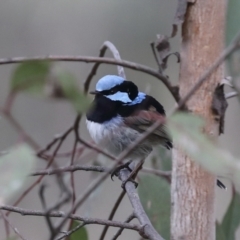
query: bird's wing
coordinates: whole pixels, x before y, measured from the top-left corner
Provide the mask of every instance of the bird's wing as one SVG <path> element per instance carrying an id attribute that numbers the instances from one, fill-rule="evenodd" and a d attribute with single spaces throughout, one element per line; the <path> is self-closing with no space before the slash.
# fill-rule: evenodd
<path id="1" fill-rule="evenodd" d="M 140 110 L 135 113 L 131 116 L 124 118 L 124 124 L 133 129 L 137 131 L 142 133 L 146 131 L 151 125 L 158 121 L 164 122 L 150 135 L 151 138 L 158 139 L 165 142 L 167 148 L 172 148 L 171 139 L 167 132 L 166 128 L 164 124 L 165 120 L 165 116 L 161 115 L 157 112 L 144 110 Z"/>

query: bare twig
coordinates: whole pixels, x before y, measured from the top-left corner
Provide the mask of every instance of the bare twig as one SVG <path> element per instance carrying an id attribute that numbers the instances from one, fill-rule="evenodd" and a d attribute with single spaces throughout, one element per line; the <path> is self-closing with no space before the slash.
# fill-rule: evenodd
<path id="1" fill-rule="evenodd" d="M 57 237 L 57 240 L 60 240 L 71 235 L 71 234 L 75 232 L 87 224 L 83 223 L 80 223 L 79 225 L 72 229 L 64 233 L 62 237 L 61 235 L 58 239 Z"/>
<path id="2" fill-rule="evenodd" d="M 123 232 L 124 228 L 120 228 L 113 237 L 112 240 L 116 240 L 121 234 Z M 129 223 L 130 222 L 135 218 L 136 218 L 135 214 L 133 213 L 126 219 L 125 223 Z"/>
<path id="3" fill-rule="evenodd" d="M 18 133 L 19 135 L 23 137 L 23 140 L 29 144 L 33 149 L 37 151 L 40 147 L 39 146 L 31 136 L 27 134 L 25 130 L 23 128 L 18 122 L 12 115 L 9 111 L 1 110 L 2 114 L 5 116 L 8 121 L 12 126 Z"/>
<path id="4" fill-rule="evenodd" d="M 17 235 L 20 239 L 24 240 L 28 240 L 27 239 L 23 237 L 17 228 L 12 224 L 8 218 L 3 212 L 1 209 L 0 213 L 2 217 L 13 230 Z"/>
<path id="5" fill-rule="evenodd" d="M 118 50 L 115 45 L 111 42 L 110 41 L 106 41 L 105 43 L 104 41 L 104 46 L 105 46 L 112 52 L 113 56 L 116 60 L 120 60 L 121 62 L 121 58 Z M 118 71 L 118 75 L 125 79 L 126 79 L 126 74 L 125 76 L 124 68 L 121 66 L 117 66 Z"/>
<path id="6" fill-rule="evenodd" d="M 166 171 L 158 170 L 150 168 L 142 168 L 141 172 L 153 174 L 157 176 L 165 178 L 168 182 L 171 182 L 171 171 Z"/>
<path id="7" fill-rule="evenodd" d="M 179 100 L 176 96 L 176 90 L 174 85 L 173 87 L 168 78 L 167 78 L 156 70 L 141 64 L 124 60 L 118 60 L 111 58 L 96 57 L 86 56 L 64 56 L 50 55 L 48 56 L 38 56 L 30 58 L 28 57 L 1 58 L 0 61 L 0 65 L 18 63 L 30 61 L 61 61 L 76 62 L 95 63 L 99 63 L 99 64 L 103 63 L 113 65 L 117 65 L 129 68 L 138 71 L 146 73 L 155 77 L 163 82 L 163 83 L 171 93 L 177 102 Z"/>
<path id="8" fill-rule="evenodd" d="M 236 96 L 238 96 L 238 92 L 229 92 L 231 93 L 226 93 L 225 96 L 226 99 L 228 99 L 232 98 Z"/>
<path id="9" fill-rule="evenodd" d="M 108 218 L 108 220 L 112 220 L 121 202 L 124 197 L 126 192 L 124 191 L 126 190 L 122 190 L 122 191 L 119 196 L 116 202 L 115 203 L 113 208 Z M 104 240 L 106 234 L 109 227 L 109 226 L 106 225 L 104 228 L 100 237 L 99 240 Z"/>
<path id="10" fill-rule="evenodd" d="M 44 184 L 42 184 L 39 189 L 39 195 L 42 206 L 45 212 L 47 211 L 47 206 L 44 193 L 45 193 L 45 190 L 47 186 Z M 47 224 L 47 225 L 49 228 L 51 235 L 55 234 L 54 233 L 54 228 L 51 220 L 48 213 L 47 215 L 46 213 L 45 217 Z"/>
<path id="11" fill-rule="evenodd" d="M 118 221 L 112 221 L 95 218 L 81 217 L 77 215 L 73 214 L 71 214 L 67 217 L 70 219 L 72 219 L 84 222 L 86 224 L 91 224 L 108 225 L 114 227 L 122 227 L 127 229 L 131 229 L 136 231 L 140 231 L 141 230 L 141 226 L 134 224 L 123 223 Z M 25 209 L 17 207 L 10 206 L 6 205 L 0 205 L 0 209 L 9 211 L 13 212 L 18 213 L 24 216 L 44 216 L 47 214 L 43 211 L 33 210 Z M 61 211 L 54 211 L 48 214 L 51 217 L 59 218 L 63 218 L 67 216 L 67 214 Z"/>
<path id="12" fill-rule="evenodd" d="M 152 240 L 163 240 L 163 239 L 157 232 L 152 225 L 148 217 L 143 208 L 136 190 L 135 186 L 132 182 L 128 182 L 125 184 L 125 188 L 130 201 L 134 210 L 134 213 L 136 217 L 139 221 L 143 227 L 142 231 L 142 235 L 143 235 L 147 238 L 151 239 Z M 127 180 L 129 176 L 130 172 L 126 169 L 120 170 L 119 177 L 123 182 Z"/>

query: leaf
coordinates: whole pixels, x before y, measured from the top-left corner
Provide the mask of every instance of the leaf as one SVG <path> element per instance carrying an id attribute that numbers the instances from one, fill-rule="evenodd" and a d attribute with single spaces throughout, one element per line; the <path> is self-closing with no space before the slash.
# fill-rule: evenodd
<path id="1" fill-rule="evenodd" d="M 224 233 L 221 225 L 217 222 L 216 223 L 216 239 L 219 240 L 227 240 L 227 239 Z"/>
<path id="2" fill-rule="evenodd" d="M 72 104 L 75 109 L 78 113 L 81 113 L 86 111 L 90 105 L 90 100 L 84 94 L 82 91 L 80 91 L 77 85 L 75 77 L 70 73 L 68 72 L 63 72 L 57 76 L 57 79 L 62 92 L 65 98 L 69 100 Z"/>
<path id="3" fill-rule="evenodd" d="M 29 146 L 25 144 L 21 144 L 16 146 L 11 149 L 8 150 L 8 154 L 6 154 L 0 157 L 0 203 L 4 202 L 18 190 L 22 187 L 23 184 L 26 177 L 27 177 L 31 170 L 35 159 L 33 152 Z"/>
<path id="4" fill-rule="evenodd" d="M 240 206 L 240 195 L 236 193 L 235 193 L 228 208 L 221 225 L 221 227 L 226 237 L 226 239 L 235 239 L 235 233 L 240 223 L 240 216 L 239 212 Z"/>
<path id="5" fill-rule="evenodd" d="M 232 179 L 235 184 L 240 191 L 240 170 L 239 161 L 235 158 L 228 152 L 218 147 L 203 133 L 204 121 L 200 118 L 196 116 L 190 114 L 182 113 L 177 113 L 170 118 L 168 122 L 168 126 L 171 133 L 173 137 L 175 143 L 188 155 L 194 160 L 200 164 L 206 169 L 211 172 L 217 175 L 226 176 Z"/>
<path id="6" fill-rule="evenodd" d="M 226 22 L 226 45 L 229 45 L 230 43 L 234 38 L 240 30 L 240 24 L 239 26 L 240 18 L 240 10 L 239 12 L 240 6 L 240 1 L 238 0 L 229 0 L 228 2 L 228 6 Z M 233 79 L 233 85 L 237 88 L 235 89 L 239 89 L 240 67 L 240 51 L 239 49 L 235 51 L 231 55 L 227 60 L 230 73 Z"/>
<path id="7" fill-rule="evenodd" d="M 240 18 L 240 10 L 239 12 L 240 6 L 240 1 L 238 0 L 228 0 L 228 5 L 226 23 L 226 44 L 229 45 L 230 43 L 239 31 L 240 29 L 240 24 L 239 26 Z"/>
<path id="8" fill-rule="evenodd" d="M 11 81 L 11 90 L 14 91 L 26 91 L 32 93 L 38 94 L 43 92 L 44 86 L 47 80 L 47 77 L 50 71 L 50 64 L 49 62 L 41 61 L 43 62 L 37 61 L 28 61 L 30 62 L 25 62 L 18 65 L 18 66 L 13 73 Z"/>
<path id="9" fill-rule="evenodd" d="M 78 230 L 74 232 L 74 233 L 70 235 L 70 240 L 88 240 L 88 234 L 86 229 L 84 226 L 82 227 Z M 79 221 L 74 220 L 71 227 L 71 230 L 75 228 L 81 224 Z"/>
<path id="10" fill-rule="evenodd" d="M 157 169 L 159 169 L 165 171 L 171 171 L 172 167 L 172 152 L 167 149 L 161 146 L 156 148 L 156 152 L 155 150 L 151 159 L 151 162 L 152 168 Z"/>
<path id="11" fill-rule="evenodd" d="M 169 184 L 164 179 L 154 176 L 147 175 L 141 177 L 140 180 L 141 180 L 138 189 L 139 195 L 144 208 L 151 222 L 158 232 L 166 239 L 170 239 L 170 210 L 171 206 L 170 197 L 170 188 Z"/>

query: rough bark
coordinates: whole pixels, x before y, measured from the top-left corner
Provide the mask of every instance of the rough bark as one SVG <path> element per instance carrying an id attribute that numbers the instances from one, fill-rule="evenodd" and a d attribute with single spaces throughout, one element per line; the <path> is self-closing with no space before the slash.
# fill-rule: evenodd
<path id="1" fill-rule="evenodd" d="M 205 171 L 176 147 L 173 153 L 173 161 L 172 184 L 171 194 L 172 196 L 171 235 L 174 240 L 215 240 L 215 216 L 214 207 L 216 179 L 213 175 Z M 218 57 L 223 49 L 224 36 L 225 6 L 225 0 L 197 0 L 194 4 L 190 4 L 187 11 L 185 21 L 182 27 L 182 47 L 181 52 L 180 83 L 180 95 L 185 96 L 186 94 L 204 72 Z M 207 123 L 205 132 L 213 137 L 217 138 L 219 131 L 219 123 L 215 120 L 211 110 L 211 106 L 214 90 L 223 77 L 223 67 L 219 67 L 201 87 L 187 103 L 188 108 L 193 112 L 205 118 Z"/>

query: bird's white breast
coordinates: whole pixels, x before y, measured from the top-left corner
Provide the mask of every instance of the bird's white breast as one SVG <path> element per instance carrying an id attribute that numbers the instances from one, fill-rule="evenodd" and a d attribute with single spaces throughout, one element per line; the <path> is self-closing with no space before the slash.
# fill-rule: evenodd
<path id="1" fill-rule="evenodd" d="M 103 123 L 98 123 L 87 120 L 86 121 L 87 127 L 91 137 L 97 143 L 101 143 L 102 141 L 106 141 L 110 140 L 116 131 L 122 123 L 122 118 L 119 116 Z"/>

